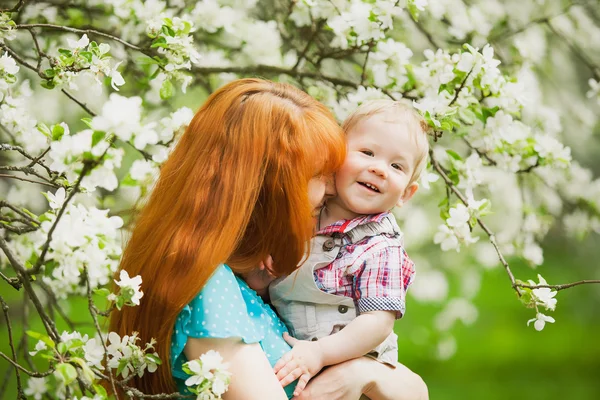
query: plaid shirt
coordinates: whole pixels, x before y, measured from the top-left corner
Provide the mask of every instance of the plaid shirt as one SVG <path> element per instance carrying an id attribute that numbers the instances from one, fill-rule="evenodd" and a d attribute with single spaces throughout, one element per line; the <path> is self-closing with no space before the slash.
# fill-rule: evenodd
<path id="1" fill-rule="evenodd" d="M 355 300 L 359 313 L 379 310 L 396 311 L 396 318 L 401 318 L 405 311 L 405 297 L 408 286 L 412 283 L 415 273 L 414 264 L 409 258 L 403 246 L 402 236 L 393 215 L 388 212 L 379 214 L 363 216 L 350 220 L 340 220 L 320 230 L 316 235 L 325 235 L 333 237 L 341 248 L 337 257 L 332 263 L 314 271 L 314 278 L 319 289 L 330 294 L 350 297 Z M 364 237 L 353 243 L 349 234 L 354 229 L 368 224 L 378 232 Z M 382 223 L 386 218 L 395 229 L 385 232 Z"/>

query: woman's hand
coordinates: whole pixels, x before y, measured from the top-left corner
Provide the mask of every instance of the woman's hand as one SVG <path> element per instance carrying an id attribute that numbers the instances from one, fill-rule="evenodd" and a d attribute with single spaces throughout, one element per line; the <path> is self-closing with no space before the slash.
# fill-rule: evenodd
<path id="1" fill-rule="evenodd" d="M 361 369 L 359 359 L 354 359 L 325 369 L 317 376 L 311 380 L 299 396 L 295 396 L 293 400 L 358 400 L 363 392 L 366 388 L 369 382 L 368 377 L 360 375 Z"/>
<path id="2" fill-rule="evenodd" d="M 312 379 L 304 390 L 295 400 L 358 400 L 364 393 L 370 400 L 429 400 L 427 388 L 420 376 L 414 373 L 404 365 L 398 363 L 396 368 L 392 368 L 368 357 L 361 357 L 335 365 L 322 371 L 321 374 Z"/>

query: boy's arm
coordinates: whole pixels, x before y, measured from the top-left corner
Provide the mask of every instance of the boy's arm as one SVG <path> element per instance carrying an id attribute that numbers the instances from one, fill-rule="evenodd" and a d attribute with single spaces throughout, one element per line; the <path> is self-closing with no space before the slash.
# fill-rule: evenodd
<path id="1" fill-rule="evenodd" d="M 298 396 L 311 378 L 315 376 L 324 366 L 332 365 L 365 355 L 383 342 L 392 331 L 395 319 L 395 311 L 375 311 L 361 314 L 340 331 L 334 334 L 315 341 L 298 340 L 284 333 L 284 339 L 292 346 L 292 350 L 281 357 L 274 367 L 274 371 L 282 386 L 286 386 L 290 383 L 299 378 L 294 395 Z"/>
<path id="2" fill-rule="evenodd" d="M 389 335 L 393 329 L 395 318 L 395 311 L 372 311 L 361 314 L 341 330 L 334 334 L 318 340 L 318 343 L 322 349 L 324 366 L 332 365 L 365 355 L 384 341 Z"/>

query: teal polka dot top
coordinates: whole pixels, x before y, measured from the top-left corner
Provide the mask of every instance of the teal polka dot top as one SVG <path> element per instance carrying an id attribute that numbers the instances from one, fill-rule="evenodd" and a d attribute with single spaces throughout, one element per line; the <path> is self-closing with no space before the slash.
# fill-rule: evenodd
<path id="1" fill-rule="evenodd" d="M 240 337 L 246 343 L 259 343 L 273 367 L 280 357 L 292 348 L 283 340 L 282 335 L 288 330 L 269 305 L 264 303 L 260 297 L 240 278 L 234 275 L 231 269 L 226 265 L 220 265 L 203 289 L 189 304 L 182 309 L 176 320 L 172 337 L 171 350 L 171 362 L 172 374 L 176 381 L 180 392 L 188 394 L 184 382 L 190 376 L 182 370 L 182 366 L 187 360 L 183 352 L 188 337 L 199 338 L 217 338 Z M 293 397 L 295 382 L 284 388 L 288 398 Z"/>

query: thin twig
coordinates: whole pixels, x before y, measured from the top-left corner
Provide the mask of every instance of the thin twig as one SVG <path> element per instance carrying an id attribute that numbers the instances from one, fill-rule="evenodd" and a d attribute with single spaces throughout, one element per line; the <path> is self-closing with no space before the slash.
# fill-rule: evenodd
<path id="1" fill-rule="evenodd" d="M 8 311 L 9 309 L 8 305 L 5 301 L 1 295 L 0 297 L 0 301 L 7 325 L 9 344 L 11 351 L 13 360 L 16 365 L 18 362 L 17 352 L 16 351 L 14 345 L 10 316 Z M 26 399 L 23 390 L 19 369 L 15 368 L 16 379 L 17 383 L 17 395 L 22 399 Z"/>
<path id="2" fill-rule="evenodd" d="M 28 159 L 32 161 L 26 166 L 30 168 L 37 164 L 44 168 L 47 172 L 49 176 L 58 176 L 60 175 L 57 171 L 52 171 L 41 159 L 49 152 L 50 148 L 49 146 L 43 153 L 36 157 L 31 155 L 20 146 L 4 144 L 0 144 L 0 151 L 16 151 Z"/>
<path id="3" fill-rule="evenodd" d="M 42 304 L 34 290 L 28 278 L 26 269 L 16 258 L 11 251 L 3 237 L 0 234 L 0 249 L 2 249 L 14 270 L 15 270 L 31 300 L 36 308 L 40 317 L 49 336 L 56 342 L 60 342 L 60 335 L 59 335 L 54 322 L 46 313 Z"/>
<path id="4" fill-rule="evenodd" d="M 13 7 L 10 9 L 1 9 L 0 12 L 7 13 L 14 13 L 12 12 L 18 13 L 23 7 L 27 1 L 28 0 L 19 0 L 17 4 Z"/>
<path id="5" fill-rule="evenodd" d="M 20 24 L 15 26 L 15 29 L 24 29 L 39 28 L 57 30 L 74 33 L 83 34 L 94 35 L 104 37 L 120 43 L 127 47 L 145 54 L 150 51 L 130 43 L 118 37 L 111 34 L 96 30 L 92 29 L 81 29 L 51 24 Z"/>
<path id="6" fill-rule="evenodd" d="M 89 114 L 93 117 L 96 116 L 96 113 L 95 113 L 88 108 L 87 105 L 76 98 L 74 96 L 64 89 L 61 89 L 62 92 L 68 97 L 76 103 Z"/>
<path id="7" fill-rule="evenodd" d="M 21 216 L 32 223 L 33 223 L 39 226 L 40 222 L 33 218 L 28 214 L 24 212 L 15 206 L 3 200 L 0 200 L 0 209 L 4 207 L 6 207 L 17 213 L 17 214 Z"/>
<path id="8" fill-rule="evenodd" d="M 432 34 L 425 29 L 421 24 L 411 18 L 410 18 L 414 23 L 417 28 L 427 39 L 432 46 L 436 49 L 440 48 L 439 44 L 434 39 Z"/>
<path id="9" fill-rule="evenodd" d="M 507 261 L 505 259 L 498 245 L 494 234 L 480 218 L 477 218 L 477 222 L 488 236 L 490 241 L 494 247 L 500 260 L 506 271 L 511 282 L 512 287 L 514 288 L 519 296 L 522 295 L 516 285 L 516 281 Z M 464 195 L 457 189 L 452 181 L 448 176 L 437 160 L 434 155 L 433 150 L 430 150 L 429 153 L 432 165 L 436 172 L 441 176 L 445 183 L 464 205 L 468 207 L 468 201 Z"/>
<path id="10" fill-rule="evenodd" d="M 39 377 L 39 378 L 48 376 L 54 373 L 54 369 L 49 370 L 45 372 L 37 372 L 28 370 L 19 364 L 15 362 L 9 357 L 5 354 L 1 352 L 0 351 L 0 356 L 10 362 L 13 366 L 14 367 L 28 375 L 32 377 Z"/>
<path id="11" fill-rule="evenodd" d="M 295 71 L 292 69 L 288 69 L 265 65 L 255 65 L 257 66 L 245 67 L 193 67 L 193 71 L 200 75 L 220 73 L 234 73 L 246 75 L 250 74 L 265 75 L 277 75 L 281 74 L 299 78 L 308 78 L 324 80 L 329 82 L 335 85 L 349 87 L 356 89 L 359 85 L 357 83 L 344 79 L 328 76 L 317 72 Z"/>
<path id="12" fill-rule="evenodd" d="M 87 271 L 87 267 L 84 266 L 84 274 L 86 282 L 87 295 L 88 299 L 88 308 L 91 315 L 97 332 L 101 340 L 102 345 L 104 350 L 103 361 L 106 360 L 108 361 L 108 350 L 105 342 L 102 338 L 102 333 L 97 317 L 97 310 L 94 304 L 92 297 L 91 285 L 90 284 L 89 275 Z M 109 380 L 113 389 L 113 393 L 117 400 L 119 400 L 118 394 L 115 383 L 111 368 L 108 368 L 108 372 Z"/>
<path id="13" fill-rule="evenodd" d="M 0 42 L 0 48 L 4 49 L 7 53 L 8 52 L 11 57 L 20 64 L 33 71 L 37 74 L 43 79 L 47 79 L 47 77 L 44 73 L 39 70 L 34 66 L 30 64 L 22 58 L 14 51 L 9 47 L 3 43 Z"/>
<path id="14" fill-rule="evenodd" d="M 45 257 L 49 247 L 54 231 L 66 209 L 69 202 L 74 196 L 77 193 L 83 179 L 87 174 L 87 172 L 93 168 L 94 163 L 90 162 L 86 162 L 71 192 L 70 192 L 58 213 L 56 218 L 53 224 L 48 232 L 46 240 L 44 244 L 40 255 L 37 260 L 35 265 L 30 269 L 26 273 L 30 276 L 38 273 L 45 260 Z"/>
<path id="15" fill-rule="evenodd" d="M 61 186 L 59 185 L 50 183 L 31 180 L 14 175 L 6 174 L 0 174 L 0 178 L 6 178 L 18 180 L 26 182 L 38 184 L 48 186 L 54 188 L 60 188 Z"/>
<path id="16" fill-rule="evenodd" d="M 302 60 L 304 59 L 314 40 L 318 33 L 320 32 L 326 21 L 324 20 L 320 20 L 317 25 L 317 26 L 312 32 L 312 33 L 303 50 L 298 57 L 296 64 L 292 67 L 292 70 L 297 70 L 300 65 Z"/>
<path id="17" fill-rule="evenodd" d="M 574 55 L 578 57 L 590 70 L 594 76 L 596 80 L 600 80 L 600 68 L 587 58 L 579 48 L 575 44 L 570 41 L 563 35 L 555 29 L 549 21 L 545 21 L 545 23 L 552 32 L 558 37 L 567 45 Z"/>
<path id="18" fill-rule="evenodd" d="M 0 277 L 17 290 L 21 290 L 20 289 L 22 286 L 19 278 L 15 277 L 9 277 L 0 272 Z"/>
<path id="19" fill-rule="evenodd" d="M 489 41 L 503 40 L 509 38 L 526 30 L 535 25 L 545 23 L 555 18 L 565 14 L 574 6 L 579 5 L 576 1 L 568 4 L 562 9 L 560 13 L 550 16 L 542 17 L 531 20 L 522 26 L 514 30 L 501 32 L 489 37 L 488 40 Z"/>
<path id="20" fill-rule="evenodd" d="M 454 97 L 450 103 L 449 103 L 448 107 L 451 107 L 457 100 L 460 93 L 464 87 L 473 70 L 473 68 L 471 68 L 471 69 L 465 77 L 458 89 L 457 89 Z"/>
<path id="21" fill-rule="evenodd" d="M 527 288 L 529 289 L 548 288 L 558 291 L 584 284 L 600 284 L 600 280 L 583 280 L 575 282 L 566 284 L 550 285 L 533 285 L 518 283 L 515 285 L 518 287 Z"/>

